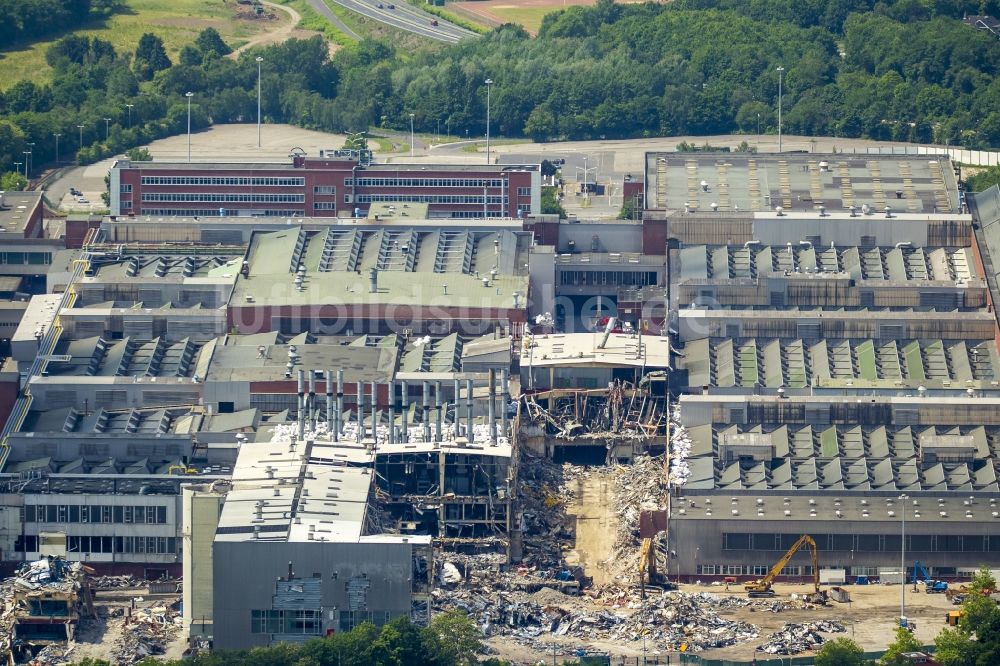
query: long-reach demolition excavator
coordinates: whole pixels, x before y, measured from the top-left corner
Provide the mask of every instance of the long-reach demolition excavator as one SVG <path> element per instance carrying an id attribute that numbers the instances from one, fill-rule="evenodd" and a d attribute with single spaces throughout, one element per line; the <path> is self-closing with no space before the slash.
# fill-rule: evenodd
<path id="1" fill-rule="evenodd" d="M 802 535 L 773 567 L 765 577 L 756 581 L 747 582 L 744 587 L 750 598 L 774 597 L 775 593 L 771 586 L 773 582 L 799 549 L 806 545 L 810 546 L 814 592 L 806 598 L 815 603 L 826 603 L 826 594 L 820 590 L 820 582 L 817 545 L 814 539 L 808 535 Z"/>

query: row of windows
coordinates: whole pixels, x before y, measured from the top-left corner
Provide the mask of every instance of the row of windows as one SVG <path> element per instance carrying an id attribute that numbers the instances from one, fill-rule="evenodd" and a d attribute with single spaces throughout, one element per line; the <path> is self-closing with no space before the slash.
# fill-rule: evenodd
<path id="1" fill-rule="evenodd" d="M 906 550 L 917 552 L 1000 552 L 1000 536 L 976 535 L 906 534 Z M 813 534 L 820 551 L 859 552 L 900 552 L 901 536 L 897 534 Z M 724 550 L 748 550 L 785 551 L 793 545 L 800 535 L 794 534 L 751 533 L 723 533 L 723 546 Z"/>
<path id="2" fill-rule="evenodd" d="M 766 565 L 731 565 L 697 564 L 696 569 L 696 575 L 714 575 L 735 576 L 746 575 L 762 577 L 769 573 L 770 567 Z M 779 575 L 784 576 L 791 576 L 812 575 L 812 566 L 789 565 L 782 568 Z"/>
<path id="3" fill-rule="evenodd" d="M 314 186 L 313 190 L 314 194 L 321 195 L 336 195 L 336 186 L 325 186 Z"/>
<path id="4" fill-rule="evenodd" d="M 317 635 L 321 634 L 321 625 L 322 615 L 320 609 L 274 610 L 266 609 L 264 610 L 251 610 L 251 633 L 260 634 L 284 634 Z"/>
<path id="5" fill-rule="evenodd" d="M 121 184 L 120 187 L 120 192 L 123 193 L 131 193 L 132 191 L 132 185 L 130 184 Z"/>
<path id="6" fill-rule="evenodd" d="M 469 195 L 418 195 L 376 194 L 361 194 L 356 196 L 356 201 L 360 203 L 381 202 L 409 202 L 435 204 L 470 204 L 483 205 L 483 196 Z M 487 196 L 487 204 L 508 204 L 508 196 Z"/>
<path id="7" fill-rule="evenodd" d="M 51 252 L 0 252 L 0 264 L 5 265 L 44 265 L 51 264 L 52 256 Z"/>
<path id="8" fill-rule="evenodd" d="M 317 202 L 313 205 L 315 210 L 336 210 L 336 202 Z"/>
<path id="9" fill-rule="evenodd" d="M 504 181 L 500 179 L 462 178 L 378 178 L 369 177 L 357 179 L 357 186 L 362 187 L 446 187 L 481 188 L 485 187 L 500 188 L 504 186 Z M 348 177 L 345 181 L 346 186 L 350 187 L 354 185 L 354 179 Z"/>
<path id="10" fill-rule="evenodd" d="M 565 285 L 619 285 L 648 286 L 657 284 L 657 275 L 655 271 L 560 271 L 560 284 Z"/>
<path id="11" fill-rule="evenodd" d="M 102 505 L 25 505 L 24 510 L 24 521 L 30 523 L 38 522 L 57 523 L 124 523 L 167 524 L 167 506 L 124 506 Z"/>
<path id="12" fill-rule="evenodd" d="M 206 217 L 227 215 L 227 210 L 223 208 L 215 209 L 177 208 L 142 208 L 140 214 L 154 216 L 202 216 Z M 304 210 L 282 209 L 264 209 L 252 211 L 252 216 L 273 217 L 302 217 L 304 214 Z M 228 214 L 236 214 L 238 211 L 229 210 Z"/>
<path id="13" fill-rule="evenodd" d="M 531 187 L 517 187 L 517 196 L 531 196 Z"/>
<path id="14" fill-rule="evenodd" d="M 120 206 L 122 210 L 129 210 L 133 208 L 133 203 L 131 199 L 121 200 Z"/>
<path id="15" fill-rule="evenodd" d="M 304 186 L 306 180 L 302 177 L 215 177 L 193 176 L 142 176 L 141 181 L 142 185 L 177 185 L 236 186 Z"/>
<path id="16" fill-rule="evenodd" d="M 291 203 L 301 203 L 305 201 L 305 196 L 301 194 L 274 194 L 210 193 L 176 193 L 142 192 L 142 201 L 147 202 L 242 202 Z"/>
<path id="17" fill-rule="evenodd" d="M 137 553 L 160 554 L 177 554 L 178 541 L 176 537 L 148 537 L 74 536 L 67 536 L 67 549 L 69 553 Z M 38 535 L 19 535 L 15 542 L 14 551 L 24 553 L 39 552 Z"/>

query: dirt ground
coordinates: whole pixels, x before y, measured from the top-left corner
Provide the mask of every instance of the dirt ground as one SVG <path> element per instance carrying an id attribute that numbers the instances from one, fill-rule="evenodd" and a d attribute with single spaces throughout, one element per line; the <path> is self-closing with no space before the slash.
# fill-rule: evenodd
<path id="1" fill-rule="evenodd" d="M 565 554 L 566 564 L 583 566 L 589 576 L 593 577 L 593 585 L 600 586 L 612 582 L 612 577 L 604 564 L 610 557 L 617 527 L 617 517 L 614 512 L 609 510 L 613 503 L 612 495 L 613 481 L 609 475 L 595 472 L 577 479 L 575 500 L 567 505 L 567 514 L 575 518 L 576 547 Z"/>

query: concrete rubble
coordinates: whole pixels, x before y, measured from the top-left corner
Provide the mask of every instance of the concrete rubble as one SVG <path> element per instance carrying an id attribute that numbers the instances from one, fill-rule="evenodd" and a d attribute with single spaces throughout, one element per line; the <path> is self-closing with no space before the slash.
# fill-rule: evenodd
<path id="1" fill-rule="evenodd" d="M 764 652 L 771 654 L 788 655 L 814 650 L 823 644 L 826 639 L 819 633 L 842 633 L 846 631 L 845 625 L 835 621 L 819 621 L 802 624 L 786 624 L 778 631 L 769 636 L 766 641 L 759 649 Z"/>
<path id="2" fill-rule="evenodd" d="M 179 633 L 183 624 L 183 618 L 175 609 L 168 606 L 159 606 L 155 607 L 133 610 L 120 620 L 123 624 L 120 635 L 111 649 L 111 659 L 113 663 L 127 666 L 138 662 L 148 656 L 164 654 L 168 643 Z"/>

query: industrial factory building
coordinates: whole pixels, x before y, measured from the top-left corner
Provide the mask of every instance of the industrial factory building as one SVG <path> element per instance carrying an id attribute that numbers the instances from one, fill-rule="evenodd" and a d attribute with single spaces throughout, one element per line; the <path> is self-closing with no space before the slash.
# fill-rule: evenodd
<path id="1" fill-rule="evenodd" d="M 364 217 L 377 214 L 380 207 L 422 209 L 429 217 L 473 219 L 494 218 L 521 218 L 541 211 L 541 165 L 437 165 L 372 163 L 368 151 L 321 151 L 317 158 L 297 153 L 288 163 L 244 163 L 138 162 L 124 159 L 116 161 L 110 172 L 110 207 L 112 216 L 149 216 L 163 218 L 186 216 L 208 217 L 229 215 L 272 217 Z"/>
<path id="2" fill-rule="evenodd" d="M 686 483 L 673 491 L 669 523 L 672 570 L 684 577 L 760 576 L 804 533 L 817 539 L 823 568 L 842 569 L 847 576 L 874 576 L 899 567 L 902 519 L 906 520 L 905 549 L 939 576 L 953 576 L 985 563 L 1000 563 L 1000 543 L 993 538 L 1000 515 L 997 499 L 996 413 L 1000 394 L 997 323 L 987 259 L 990 248 L 979 240 L 948 158 L 935 156 L 668 154 L 647 154 L 646 185 L 647 224 L 660 225 L 671 246 L 668 257 L 673 389 L 679 393 L 679 429 L 673 434 L 683 452 Z M 783 573 L 792 577 L 812 574 L 808 559 L 800 553 Z"/>

